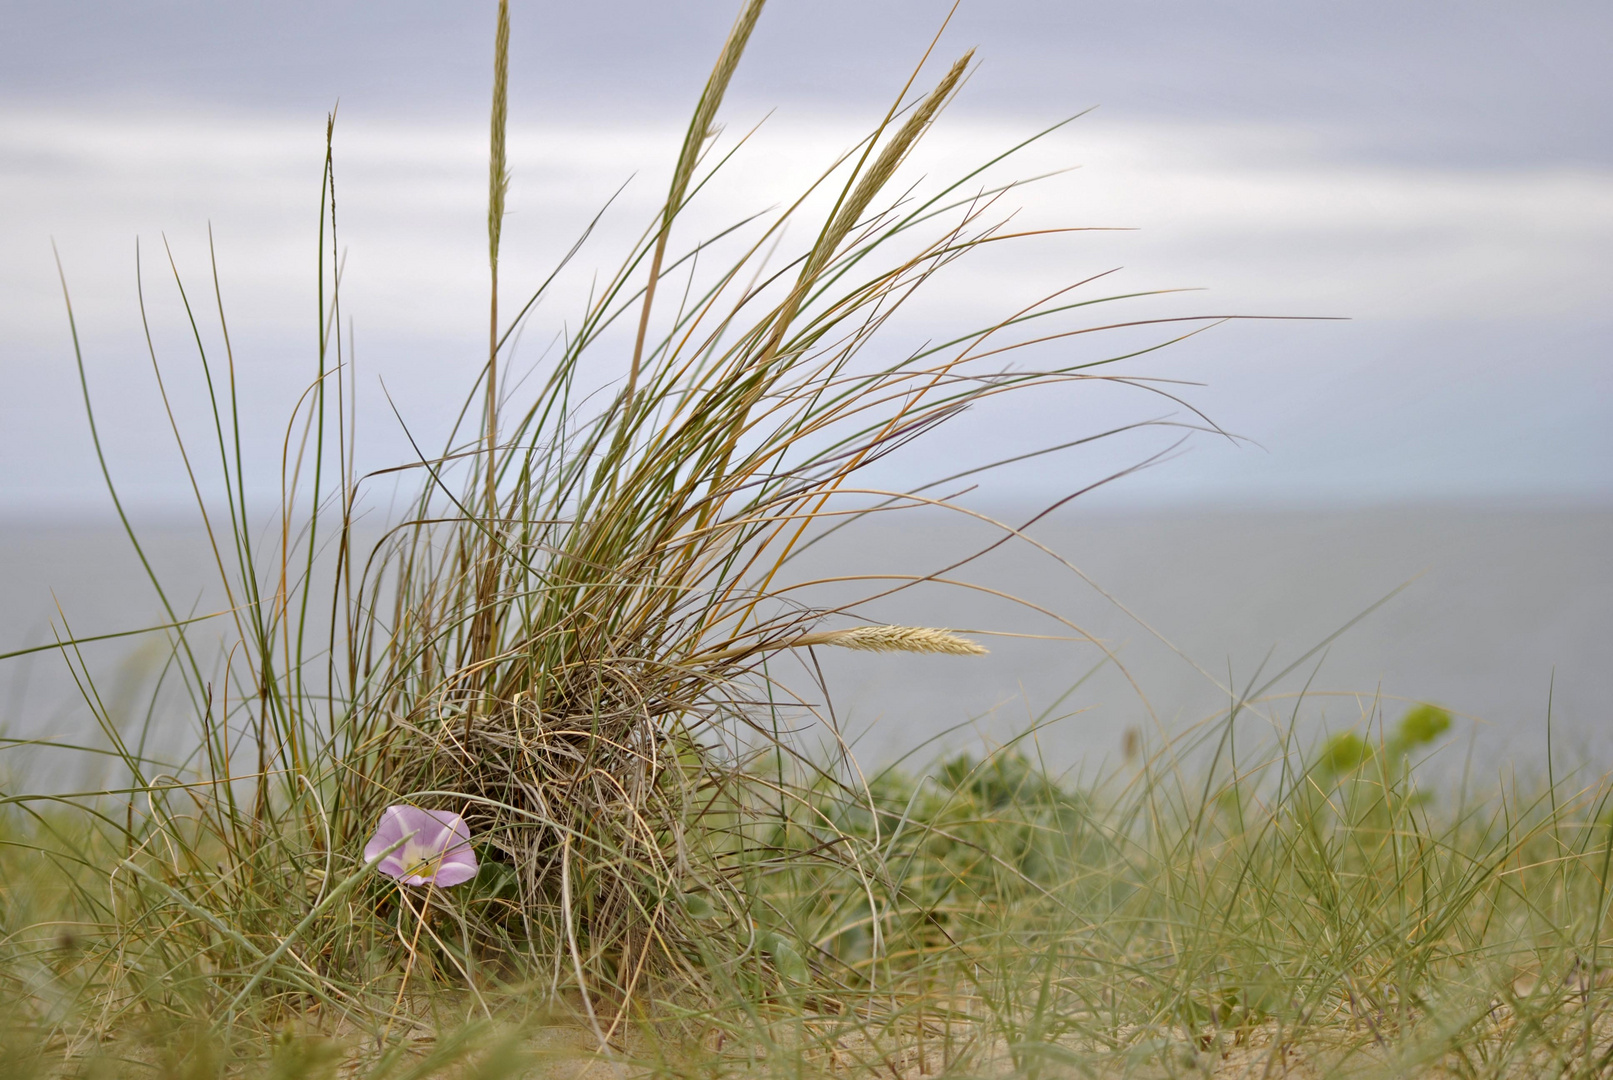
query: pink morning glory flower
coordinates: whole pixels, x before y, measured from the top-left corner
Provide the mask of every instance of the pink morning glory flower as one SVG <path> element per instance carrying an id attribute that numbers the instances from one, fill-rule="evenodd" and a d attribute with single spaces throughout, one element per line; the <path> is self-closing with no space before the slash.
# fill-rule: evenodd
<path id="1" fill-rule="evenodd" d="M 460 815 L 439 811 L 431 811 L 405 804 L 394 804 L 385 810 L 376 832 L 364 848 L 365 861 L 372 861 L 401 840 L 403 845 L 380 860 L 377 869 L 407 885 L 453 886 L 469 880 L 477 874 L 478 864 L 471 846 L 468 827 Z"/>

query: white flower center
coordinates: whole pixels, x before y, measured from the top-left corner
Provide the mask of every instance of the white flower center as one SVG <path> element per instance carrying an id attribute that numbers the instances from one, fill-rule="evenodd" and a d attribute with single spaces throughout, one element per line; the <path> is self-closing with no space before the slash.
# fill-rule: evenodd
<path id="1" fill-rule="evenodd" d="M 406 842 L 399 854 L 399 860 L 405 876 L 431 877 L 436 873 L 438 863 L 443 853 L 434 848 L 418 844 L 413 839 Z"/>

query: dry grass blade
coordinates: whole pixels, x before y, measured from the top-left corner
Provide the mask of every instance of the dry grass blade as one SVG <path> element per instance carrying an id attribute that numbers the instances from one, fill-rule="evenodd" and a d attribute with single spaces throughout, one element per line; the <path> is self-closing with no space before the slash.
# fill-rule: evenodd
<path id="1" fill-rule="evenodd" d="M 720 52 L 685 136 L 662 213 L 649 272 L 626 387 L 622 395 L 630 410 L 635 399 L 653 302 L 662 272 L 667 244 L 674 218 L 683 207 L 702 149 L 714 133 L 713 125 L 730 81 L 764 7 L 765 0 L 747 0 Z"/>

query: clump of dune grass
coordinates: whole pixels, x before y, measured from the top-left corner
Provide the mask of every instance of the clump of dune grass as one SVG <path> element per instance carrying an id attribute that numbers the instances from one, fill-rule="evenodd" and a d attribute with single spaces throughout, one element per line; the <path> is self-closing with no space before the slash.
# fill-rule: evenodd
<path id="1" fill-rule="evenodd" d="M 1230 759 L 1172 742 L 1127 776 L 1081 786 L 1051 773 L 1018 744 L 923 771 L 865 773 L 843 745 L 825 759 L 796 734 L 827 687 L 791 687 L 776 661 L 825 647 L 969 656 L 984 650 L 970 635 L 942 628 L 872 625 L 787 578 L 787 560 L 843 520 L 937 501 L 862 486 L 863 470 L 978 403 L 1012 391 L 1106 378 L 1099 360 L 1033 370 L 1006 366 L 1003 354 L 1116 295 L 1070 300 L 1068 286 L 977 331 L 891 359 L 870 349 L 895 311 L 930 278 L 983 244 L 1015 239 L 982 168 L 923 193 L 896 178 L 968 74 L 967 54 L 921 84 L 930 55 L 876 128 L 777 215 L 738 221 L 721 239 L 739 253 L 706 273 L 676 225 L 721 162 L 711 150 L 723 97 L 763 6 L 749 0 L 722 47 L 680 148 L 664 204 L 540 369 L 536 390 L 509 392 L 508 347 L 549 283 L 501 322 L 498 271 L 505 192 L 508 6 L 498 8 L 489 185 L 490 329 L 487 363 L 452 433 L 385 476 L 419 479 L 417 494 L 376 543 L 358 543 L 368 477 L 357 476 L 351 429 L 352 368 L 341 341 L 331 120 L 319 241 L 320 345 L 308 392 L 288 425 L 280 506 L 260 520 L 237 449 L 240 410 L 216 273 L 212 281 L 225 357 L 202 348 L 204 308 L 173 270 L 213 398 L 209 442 L 226 483 L 196 497 L 227 599 L 225 640 L 166 595 L 169 671 L 194 706 L 195 753 L 159 764 L 102 704 L 73 641 L 62 649 L 129 780 L 126 788 L 65 796 L 7 795 L 4 989 L 30 1061 L 79 1061 L 122 1052 L 164 1075 L 216 1075 L 222 1069 L 415 1075 L 463 1067 L 498 1076 L 530 1065 L 532 1023 L 562 1015 L 609 1067 L 669 1074 L 1012 1070 L 1173 1072 L 1257 1045 L 1391 1068 L 1463 1055 L 1473 1076 L 1553 1053 L 1567 1072 L 1606 1066 L 1599 955 L 1606 919 L 1605 792 L 1546 785 L 1550 805 L 1509 795 L 1498 814 L 1424 798 L 1406 761 L 1432 735 L 1428 715 L 1390 738 Z M 361 853 L 385 806 L 404 802 L 465 817 L 481 866 L 468 885 L 417 890 L 380 877 Z M 583 394 L 590 363 L 630 335 L 625 380 L 601 396 Z M 1505 995 L 1503 974 L 1532 948 L 1547 997 Z M 199 451 L 169 415 L 186 469 Z M 924 584 L 917 573 L 873 592 Z"/>
<path id="2" fill-rule="evenodd" d="M 981 167 L 922 196 L 891 183 L 966 77 L 968 54 L 942 66 L 928 87 L 929 53 L 879 125 L 778 214 L 739 221 L 721 237 L 739 254 L 715 272 L 697 275 L 697 255 L 713 243 L 678 240 L 680 214 L 723 161 L 710 155 L 723 96 L 763 7 L 752 0 L 739 13 L 694 111 L 662 208 L 615 272 L 604 277 L 525 397 L 501 394 L 509 343 L 550 282 L 501 323 L 498 269 L 506 189 L 508 5 L 498 7 L 489 184 L 490 339 L 486 367 L 441 448 L 385 474 L 420 477 L 418 495 L 377 544 L 357 548 L 355 525 L 370 478 L 356 475 L 349 402 L 356 391 L 343 347 L 334 196 L 334 118 L 329 122 L 319 250 L 320 347 L 308 390 L 287 427 L 280 506 L 261 522 L 237 450 L 241 403 L 216 271 L 206 306 L 169 260 L 212 399 L 210 443 L 225 481 L 217 498 L 204 493 L 191 464 L 199 449 L 168 416 L 216 558 L 231 630 L 218 653 L 153 579 L 169 617 L 171 670 L 194 706 L 199 746 L 178 768 L 154 763 L 122 738 L 71 642 L 63 648 L 131 781 L 126 792 L 89 794 L 84 804 L 109 830 L 108 894 L 94 903 L 116 944 L 90 993 L 100 1024 L 112 1026 L 157 985 L 211 1018 L 321 1007 L 385 1027 L 409 985 L 459 984 L 479 1000 L 489 982 L 516 980 L 576 1004 L 602 1043 L 641 1000 L 708 1000 L 741 971 L 776 964 L 783 950 L 758 944 L 754 878 L 803 859 L 864 870 L 862 853 L 772 827 L 807 791 L 861 797 L 838 766 L 811 760 L 791 738 L 780 710 L 808 713 L 809 701 L 768 674 L 771 658 L 830 647 L 969 655 L 984 650 L 970 639 L 940 628 L 856 625 L 779 577 L 785 562 L 819 530 L 879 498 L 934 502 L 857 488 L 859 472 L 976 403 L 1011 391 L 1103 376 L 1094 362 L 1036 371 L 1002 367 L 1026 324 L 1117 298 L 1067 299 L 1068 288 L 978 331 L 887 361 L 868 351 L 894 312 L 933 275 L 982 244 L 1014 239 Z M 358 855 L 385 806 L 401 801 L 461 814 L 474 831 L 484 870 L 472 887 L 417 898 L 379 881 Z M 625 382 L 601 399 L 576 390 L 615 327 L 636 326 Z M 207 306 L 215 308 L 225 356 L 203 347 Z M 684 276 L 676 310 L 656 298 L 670 274 Z M 153 374 L 167 401 L 164 369 L 152 347 Z"/>

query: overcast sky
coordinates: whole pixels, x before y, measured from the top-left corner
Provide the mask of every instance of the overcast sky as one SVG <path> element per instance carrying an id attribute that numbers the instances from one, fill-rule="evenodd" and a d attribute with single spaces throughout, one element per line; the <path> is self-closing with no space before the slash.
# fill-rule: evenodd
<path id="1" fill-rule="evenodd" d="M 1208 384 L 1187 396 L 1248 444 L 1197 439 L 1180 459 L 1128 481 L 1109 498 L 1144 503 L 1613 500 L 1613 85 L 1613 5 L 1602 3 L 1055 2 L 1044 0 L 965 0 L 939 46 L 942 60 L 976 46 L 978 69 L 912 170 L 913 178 L 952 172 L 1065 115 L 1099 106 L 1027 157 L 1022 168 L 1081 167 L 1022 194 L 1026 222 L 1136 227 L 1028 249 L 939 283 L 927 314 L 937 327 L 1018 307 L 1031 294 L 1115 266 L 1127 287 L 1206 287 L 1160 312 L 1346 316 L 1349 323 L 1232 324 L 1134 370 Z M 173 452 L 163 444 L 134 296 L 134 239 L 141 236 L 164 366 L 193 375 L 171 283 L 154 285 L 165 233 L 188 283 L 203 284 L 210 221 L 244 383 L 263 414 L 248 451 L 272 474 L 282 414 L 306 378 L 324 112 L 339 99 L 338 164 L 352 314 L 367 393 L 361 421 L 376 465 L 407 453 L 379 381 L 415 430 L 438 432 L 474 371 L 484 303 L 485 116 L 493 2 L 17 2 L 0 10 L 0 511 L 90 507 L 99 501 L 50 247 L 60 246 L 118 479 L 138 502 L 166 504 L 184 493 Z M 597 265 L 610 266 L 656 203 L 682 124 L 735 9 L 729 2 L 638 0 L 562 4 L 513 0 L 512 96 L 515 178 L 505 280 L 530 285 L 612 190 L 634 178 L 598 238 Z M 776 203 L 879 119 L 950 7 L 930 0 L 772 0 L 735 84 L 727 117 L 731 133 L 772 115 L 691 230 Z M 963 431 L 992 446 L 1056 441 L 1116 417 L 1159 413 L 1155 401 L 1048 398 L 968 419 Z M 1147 438 L 1006 477 L 1010 494 L 1054 494 L 1159 447 Z M 557 304 L 528 333 L 552 334 L 570 313 Z M 914 480 L 945 464 L 934 449 L 913 462 Z"/>

